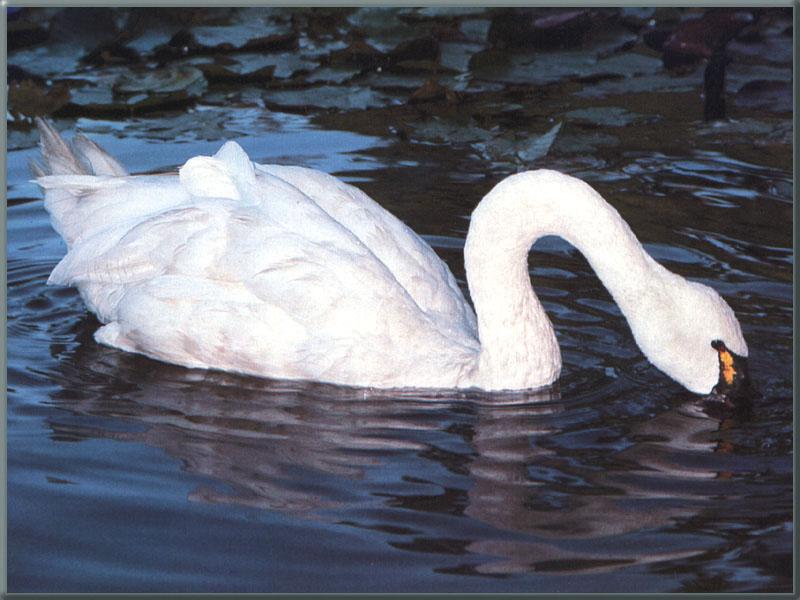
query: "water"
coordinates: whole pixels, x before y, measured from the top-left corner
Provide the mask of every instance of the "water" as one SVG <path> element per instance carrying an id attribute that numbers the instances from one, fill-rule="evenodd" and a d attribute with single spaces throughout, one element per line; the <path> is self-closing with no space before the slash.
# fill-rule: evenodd
<path id="1" fill-rule="evenodd" d="M 578 59 L 563 73 L 542 58 L 552 71 L 536 75 L 556 82 L 532 102 L 506 86 L 505 79 L 526 80 L 523 60 L 483 74 L 467 108 L 439 103 L 424 109 L 410 107 L 397 81 L 380 91 L 391 99 L 367 111 L 324 108 L 278 111 L 247 103 L 249 87 L 224 103 L 212 85 L 195 107 L 116 118 L 91 113 L 55 120 L 58 128 L 70 131 L 78 126 L 136 173 L 172 169 L 193 155 L 213 152 L 224 139 L 236 139 L 258 161 L 303 164 L 335 173 L 361 187 L 429 240 L 463 284 L 463 243 L 472 207 L 502 177 L 531 165 L 568 171 L 589 180 L 621 212 L 652 255 L 672 270 L 720 290 L 738 315 L 750 348 L 750 369 L 759 392 L 750 411 L 732 412 L 681 389 L 643 358 L 618 310 L 579 252 L 554 237 L 539 241 L 529 261 L 537 291 L 555 324 L 564 359 L 563 375 L 554 389 L 524 394 L 383 392 L 188 370 L 98 346 L 91 336 L 98 326 L 74 290 L 45 286 L 46 278 L 64 252 L 26 170 L 37 137 L 24 124 L 13 122 L 8 137 L 8 584 L 11 592 L 523 592 L 792 591 L 792 228 L 791 115 L 739 107 L 727 123 L 703 124 L 695 71 L 671 76 L 650 65 L 623 90 L 619 79 L 569 84 Z M 349 17 L 390 50 L 397 42 L 365 11 Z M 486 13 L 466 11 L 453 17 L 467 33 L 488 29 Z M 304 48 L 307 62 L 341 44 L 318 39 Z M 24 67 L 46 69 L 42 55 L 23 51 Z M 737 63 L 740 81 L 761 64 Z M 534 143 L 562 122 L 553 139 Z"/>

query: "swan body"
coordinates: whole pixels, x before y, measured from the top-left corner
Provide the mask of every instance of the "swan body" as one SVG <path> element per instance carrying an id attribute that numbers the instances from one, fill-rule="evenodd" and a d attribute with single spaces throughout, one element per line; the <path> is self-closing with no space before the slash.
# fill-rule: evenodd
<path id="1" fill-rule="evenodd" d="M 542 170 L 516 174 L 499 183 L 474 209 L 465 248 L 465 264 L 474 313 L 445 264 L 419 236 L 358 189 L 324 173 L 300 167 L 254 164 L 237 144 L 227 141 L 215 155 L 190 158 L 175 174 L 133 176 L 94 143 L 79 135 L 70 145 L 40 119 L 44 164 L 33 166 L 55 229 L 67 243 L 67 254 L 54 269 L 47 283 L 76 286 L 87 306 L 104 325 L 94 335 L 99 343 L 188 367 L 219 369 L 261 376 L 385 388 L 480 388 L 486 390 L 530 389 L 552 384 L 560 375 L 561 356 L 553 328 L 531 286 L 526 255 L 538 237 L 558 234 L 582 251 L 627 318 L 639 346 L 653 364 L 693 392 L 709 393 L 719 378 L 718 358 L 710 342 L 720 340 L 741 357 L 748 354 L 735 314 L 714 290 L 669 272 L 649 256 L 617 212 L 584 182 L 558 172 Z"/>

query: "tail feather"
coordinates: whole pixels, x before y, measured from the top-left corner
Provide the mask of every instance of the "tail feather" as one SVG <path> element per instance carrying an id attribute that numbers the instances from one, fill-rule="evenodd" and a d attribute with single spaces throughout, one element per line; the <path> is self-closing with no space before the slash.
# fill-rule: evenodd
<path id="1" fill-rule="evenodd" d="M 82 136 L 76 136 L 71 144 L 64 140 L 48 121 L 37 117 L 36 124 L 40 132 L 42 161 L 30 161 L 30 168 L 38 184 L 45 191 L 44 206 L 51 217 L 51 223 L 70 248 L 76 238 L 92 228 L 95 223 L 90 217 L 97 208 L 97 202 L 90 201 L 103 191 L 123 184 L 117 177 L 128 175 L 119 163 L 93 142 Z"/>
<path id="2" fill-rule="evenodd" d="M 47 170 L 45 166 L 39 161 L 34 159 L 29 159 L 28 164 L 30 170 L 36 179 L 47 175 Z"/>
<path id="3" fill-rule="evenodd" d="M 48 121 L 37 117 L 35 121 L 40 133 L 40 144 L 44 163 L 31 162 L 30 167 L 34 175 L 38 177 L 46 175 L 102 175 L 123 176 L 128 175 L 127 171 L 112 157 L 95 143 L 82 135 L 77 135 L 71 144 L 64 140 Z"/>
<path id="4" fill-rule="evenodd" d="M 95 175 L 125 176 L 129 174 L 123 166 L 93 141 L 81 134 L 77 134 L 72 141 L 73 146 L 80 156 L 89 162 Z"/>
<path id="5" fill-rule="evenodd" d="M 91 169 L 82 163 L 67 143 L 51 125 L 47 120 L 36 118 L 36 123 L 40 133 L 40 145 L 44 161 L 43 168 L 45 174 L 60 175 L 81 174 L 88 175 L 92 174 Z"/>

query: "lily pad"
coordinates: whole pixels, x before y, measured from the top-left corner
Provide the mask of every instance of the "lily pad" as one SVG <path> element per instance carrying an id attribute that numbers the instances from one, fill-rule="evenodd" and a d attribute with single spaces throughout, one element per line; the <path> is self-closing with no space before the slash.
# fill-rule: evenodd
<path id="1" fill-rule="evenodd" d="M 560 10 L 556 9 L 541 11 L 514 8 L 499 11 L 493 16 L 488 34 L 488 41 L 494 48 L 527 48 L 545 49 L 566 48 L 580 46 L 586 37 L 593 33 L 603 31 L 607 16 L 605 12 L 583 9 Z"/>
<path id="2" fill-rule="evenodd" d="M 441 18 L 470 17 L 474 17 L 478 15 L 484 15 L 488 9 L 483 7 L 453 6 L 429 6 L 429 7 L 414 9 L 414 13 L 422 17 L 432 18 L 436 19 Z"/>
<path id="3" fill-rule="evenodd" d="M 388 93 L 407 94 L 423 86 L 429 78 L 428 74 L 422 73 L 409 73 L 389 72 L 381 70 L 382 71 L 372 71 L 358 78 L 358 83 L 366 87 L 368 87 Z"/>
<path id="4" fill-rule="evenodd" d="M 432 61 L 436 61 L 439 56 L 440 50 L 438 41 L 432 36 L 418 38 L 404 41 L 399 44 L 388 53 L 388 57 L 390 61 L 396 63 L 404 61 L 422 61 L 427 60 Z"/>
<path id="5" fill-rule="evenodd" d="M 253 83 L 260 83 L 273 80 L 274 76 L 275 66 L 268 66 L 249 72 L 243 73 L 220 64 L 216 63 L 204 63 L 196 66 L 203 74 L 206 80 L 211 83 L 230 83 L 234 84 Z"/>
<path id="6" fill-rule="evenodd" d="M 648 24 L 653 18 L 656 12 L 656 9 L 652 7 L 625 7 L 620 10 L 620 19 L 625 25 L 635 30 L 637 30 Z"/>
<path id="7" fill-rule="evenodd" d="M 192 27 L 191 31 L 199 44 L 208 47 L 212 47 L 224 44 L 229 44 L 236 48 L 244 48 L 249 44 L 253 45 L 253 40 L 271 38 L 289 40 L 286 36 L 292 35 L 291 26 L 287 24 L 280 24 L 270 18 L 269 11 L 262 10 L 250 10 L 243 14 L 238 16 L 233 23 L 220 26 L 208 26 Z"/>
<path id="8" fill-rule="evenodd" d="M 120 93 L 146 93 L 153 94 L 183 91 L 190 95 L 198 95 L 206 88 L 206 82 L 201 70 L 192 66 L 178 66 L 180 67 L 159 69 L 143 73 L 137 73 L 125 74 L 119 77 L 114 85 L 114 91 Z"/>
<path id="9" fill-rule="evenodd" d="M 599 76 L 617 76 L 626 78 L 626 82 L 642 75 L 657 73 L 663 71 L 660 59 L 633 52 L 627 52 L 610 56 L 606 58 L 599 58 L 592 52 L 572 50 L 556 52 L 529 52 L 506 55 L 507 65 L 487 63 L 480 64 L 474 61 L 473 73 L 480 78 L 509 84 L 520 83 L 547 84 L 569 79 L 579 79 L 588 81 Z"/>
<path id="10" fill-rule="evenodd" d="M 442 67 L 458 72 L 468 72 L 471 57 L 482 49 L 481 45 L 473 43 L 442 43 L 440 46 L 440 56 L 439 61 Z"/>
<path id="11" fill-rule="evenodd" d="M 273 106 L 279 109 L 305 109 L 312 108 L 348 110 L 364 110 L 368 108 L 384 107 L 392 103 L 392 97 L 367 88 L 328 86 L 320 86 L 296 90 L 279 90 L 267 92 L 264 96 L 266 106 Z"/>
<path id="12" fill-rule="evenodd" d="M 465 35 L 466 41 L 469 41 L 482 44 L 486 42 L 491 22 L 487 19 L 467 19 L 461 23 L 460 28 L 464 35 Z"/>
<path id="13" fill-rule="evenodd" d="M 764 109 L 773 112 L 791 112 L 793 108 L 793 93 L 792 84 L 786 81 L 766 80 L 753 80 L 742 86 L 736 93 L 734 99 L 735 105 L 751 108 Z"/>
<path id="14" fill-rule="evenodd" d="M 554 142 L 562 126 L 560 121 L 544 134 L 530 138 L 526 141 L 516 144 L 516 154 L 522 162 L 530 164 L 543 157 L 548 153 Z"/>
<path id="15" fill-rule="evenodd" d="M 194 102 L 203 94 L 207 84 L 202 72 L 194 67 L 186 65 L 179 67 L 159 69 L 140 73 L 124 72 L 118 76 L 112 71 L 103 70 L 95 72 L 90 81 L 84 81 L 73 87 L 71 101 L 59 113 L 66 115 L 127 115 L 149 111 L 180 107 Z"/>
<path id="16" fill-rule="evenodd" d="M 51 86 L 29 79 L 25 79 L 21 81 L 12 83 L 8 89 L 8 110 L 12 117 L 25 116 L 29 117 L 49 115 L 67 104 L 70 99 L 70 90 L 65 84 L 58 84 Z"/>
<path id="17" fill-rule="evenodd" d="M 227 40 L 214 45 L 205 45 L 191 30 L 183 29 L 173 35 L 168 42 L 155 48 L 153 54 L 158 61 L 164 62 L 181 58 L 200 55 L 222 54 L 233 52 L 278 52 L 296 49 L 298 44 L 298 35 L 294 33 L 276 34 L 247 39 L 239 45 Z"/>
<path id="18" fill-rule="evenodd" d="M 408 40 L 424 36 L 430 32 L 432 24 L 424 22 L 410 23 L 401 19 L 398 11 L 388 10 L 383 7 L 362 7 L 349 15 L 347 19 L 350 25 L 362 33 L 365 41 L 383 53 L 387 53 Z"/>
<path id="19" fill-rule="evenodd" d="M 581 131 L 578 133 L 567 131 L 562 134 L 554 146 L 554 150 L 560 154 L 571 155 L 594 155 L 599 147 L 613 147 L 619 145 L 620 140 L 615 136 L 599 131 Z"/>
<path id="20" fill-rule="evenodd" d="M 597 16 L 591 11 L 583 9 L 560 11 L 533 19 L 532 32 L 534 36 L 534 45 L 541 48 L 547 48 L 570 47 L 580 45 L 595 23 Z"/>
<path id="21" fill-rule="evenodd" d="M 603 107 L 596 107 L 572 110 L 564 115 L 570 120 L 579 121 L 602 127 L 620 127 L 629 125 L 638 121 L 642 120 L 644 116 L 636 113 L 630 112 L 620 107 L 608 106 Z"/>
<path id="22" fill-rule="evenodd" d="M 614 95 L 651 92 L 665 92 L 676 93 L 693 91 L 701 88 L 703 81 L 703 69 L 699 66 L 693 70 L 678 76 L 666 72 L 661 68 L 659 59 L 632 52 L 615 56 L 601 61 L 603 70 L 598 63 L 596 73 L 606 73 L 620 76 L 613 78 L 604 78 L 591 85 L 587 85 L 581 90 L 575 94 L 580 97 L 602 97 Z"/>
<path id="23" fill-rule="evenodd" d="M 312 83 L 342 84 L 350 80 L 360 73 L 361 69 L 344 67 L 340 68 L 324 67 L 316 70 L 306 76 L 305 81 Z"/>
<path id="24" fill-rule="evenodd" d="M 69 73 L 74 73 L 79 69 L 81 52 L 76 52 L 75 46 L 70 43 L 52 43 L 22 49 L 9 54 L 9 60 L 13 60 L 14 64 L 32 73 L 45 77 L 59 77 Z"/>
<path id="25" fill-rule="evenodd" d="M 748 36 L 741 35 L 729 43 L 726 49 L 729 54 L 734 57 L 746 57 L 745 60 L 751 61 L 756 60 L 771 63 L 791 64 L 793 47 L 792 40 L 792 24 L 790 15 L 773 14 L 763 15 L 754 26 L 750 28 L 752 35 Z"/>
<path id="26" fill-rule="evenodd" d="M 213 61 L 209 61 L 209 57 L 198 58 L 194 59 L 194 65 L 205 73 L 210 73 L 213 80 L 218 81 L 234 81 L 228 77 L 240 75 L 242 83 L 264 81 L 272 79 L 290 79 L 302 73 L 306 73 L 317 67 L 317 63 L 306 59 L 296 53 L 263 54 L 259 53 L 240 53 L 232 55 L 221 55 L 214 57 Z"/>
<path id="27" fill-rule="evenodd" d="M 376 48 L 364 41 L 357 40 L 349 45 L 345 48 L 336 50 L 330 53 L 327 62 L 332 66 L 357 67 L 364 69 L 372 69 L 380 66 L 386 62 L 386 55 Z"/>
<path id="28" fill-rule="evenodd" d="M 725 84 L 727 89 L 738 89 L 752 81 L 760 80 L 765 81 L 783 81 L 791 86 L 792 80 L 792 73 L 791 69 L 772 64 L 749 64 L 736 61 L 729 64 L 726 69 L 725 76 Z"/>
<path id="29" fill-rule="evenodd" d="M 529 168 L 532 164 L 546 155 L 550 150 L 563 124 L 559 122 L 542 135 L 525 135 L 521 137 L 496 137 L 489 141 L 476 143 L 471 145 L 482 158 L 497 163 L 509 163 L 516 164 L 521 167 Z"/>
<path id="30" fill-rule="evenodd" d="M 70 103 L 64 106 L 58 113 L 64 116 L 81 116 L 85 115 L 110 116 L 129 116 L 146 112 L 181 108 L 192 104 L 196 101 L 196 97 L 189 94 L 184 90 L 179 90 L 174 92 L 154 94 L 140 93 L 123 96 L 114 95 L 110 88 L 91 86 L 80 89 L 77 93 L 73 93 Z"/>
<path id="31" fill-rule="evenodd" d="M 82 58 L 81 61 L 95 66 L 100 66 L 120 64 L 127 64 L 138 63 L 142 60 L 138 51 L 132 48 L 117 42 L 108 42 L 100 45 Z"/>
<path id="32" fill-rule="evenodd" d="M 408 102 L 411 104 L 440 101 L 446 101 L 450 103 L 454 103 L 458 101 L 458 96 L 454 91 L 447 87 L 440 84 L 436 79 L 432 78 L 427 81 L 410 95 Z"/>
<path id="33" fill-rule="evenodd" d="M 319 66 L 318 62 L 307 58 L 296 52 L 281 52 L 266 55 L 250 54 L 237 55 L 236 58 L 241 64 L 249 70 L 252 68 L 262 68 L 266 66 L 274 65 L 275 69 L 274 74 L 276 78 L 285 79 L 291 79 L 302 73 L 311 72 Z"/>
<path id="34" fill-rule="evenodd" d="M 298 35 L 292 31 L 291 33 L 270 35 L 250 39 L 243 45 L 238 48 L 239 50 L 253 52 L 279 52 L 296 50 L 298 46 Z"/>
<path id="35" fill-rule="evenodd" d="M 411 137 L 416 141 L 438 144 L 468 144 L 489 141 L 496 136 L 499 129 L 488 130 L 479 126 L 471 118 L 466 124 L 435 117 L 427 121 L 410 123 L 412 131 Z"/>

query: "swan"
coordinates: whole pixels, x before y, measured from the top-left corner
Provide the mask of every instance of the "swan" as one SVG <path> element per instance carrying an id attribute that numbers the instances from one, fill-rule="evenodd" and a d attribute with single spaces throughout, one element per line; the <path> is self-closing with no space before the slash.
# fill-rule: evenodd
<path id="1" fill-rule="evenodd" d="M 43 162 L 30 164 L 55 229 L 66 242 L 67 252 L 49 276 L 48 284 L 76 287 L 86 305 L 102 324 L 93 337 L 101 344 L 191 368 L 216 369 L 259 376 L 379 388 L 476 388 L 488 391 L 537 389 L 555 383 L 561 372 L 561 356 L 554 329 L 532 287 L 527 259 L 530 248 L 540 236 L 559 235 L 582 252 L 626 317 L 639 348 L 653 365 L 692 392 L 706 394 L 738 387 L 746 375 L 747 346 L 734 312 L 714 289 L 672 273 L 649 256 L 618 212 L 584 181 L 549 169 L 513 174 L 492 188 L 472 213 L 464 251 L 467 280 L 474 313 L 450 271 L 425 241 L 361 191 L 330 175 L 303 167 L 254 164 L 236 142 L 225 142 L 214 156 L 193 156 L 174 173 L 135 176 L 88 138 L 78 135 L 68 144 L 47 121 L 38 119 Z"/>

